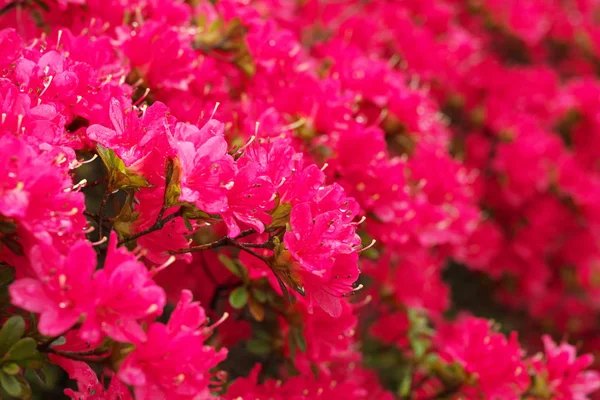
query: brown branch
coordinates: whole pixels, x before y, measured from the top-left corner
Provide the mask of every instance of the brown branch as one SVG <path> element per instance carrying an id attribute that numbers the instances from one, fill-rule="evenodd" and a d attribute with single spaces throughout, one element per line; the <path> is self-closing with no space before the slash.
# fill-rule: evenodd
<path id="1" fill-rule="evenodd" d="M 118 245 L 121 245 L 137 239 L 145 235 L 161 229 L 170 221 L 182 215 L 183 211 L 182 208 L 164 218 L 163 217 L 165 210 L 163 207 L 159 213 L 155 222 L 151 227 L 126 238 L 125 238 L 118 242 Z"/>
<path id="2" fill-rule="evenodd" d="M 237 239 L 247 236 L 257 232 L 253 229 L 249 229 L 240 233 L 237 237 L 233 239 L 228 237 L 224 237 L 216 241 L 204 244 L 176 250 L 169 251 L 170 254 L 183 254 L 201 251 L 212 249 L 220 247 L 230 246 L 234 246 L 232 243 Z"/>

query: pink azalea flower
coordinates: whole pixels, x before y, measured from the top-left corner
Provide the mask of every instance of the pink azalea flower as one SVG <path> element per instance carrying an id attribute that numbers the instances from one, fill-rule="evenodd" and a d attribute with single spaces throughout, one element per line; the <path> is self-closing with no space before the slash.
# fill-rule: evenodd
<path id="1" fill-rule="evenodd" d="M 117 248 L 117 233 L 112 232 L 106 257 L 103 268 L 95 272 L 93 291 L 89 294 L 93 299 L 93 308 L 88 311 L 83 325 L 80 332 L 82 338 L 94 343 L 101 339 L 101 331 L 116 341 L 125 342 L 142 342 L 146 339 L 146 335 L 139 322 L 140 320 L 160 315 L 166 302 L 165 291 L 152 280 L 146 267 L 124 248 Z"/>
<path id="2" fill-rule="evenodd" d="M 158 398 L 181 399 L 203 399 L 211 397 L 209 387 L 212 383 L 212 374 L 208 371 L 225 358 L 227 353 L 225 349 L 218 350 L 203 344 L 210 334 L 210 329 L 207 329 L 204 311 L 198 303 L 192 302 L 192 293 L 184 290 L 168 324 L 154 323 L 149 326 L 146 342 L 136 344 L 136 348 L 124 359 L 117 376 L 125 383 L 134 387 L 135 397 L 139 400 L 146 400 Z"/>
<path id="3" fill-rule="evenodd" d="M 444 360 L 450 362 L 458 362 L 469 374 L 473 374 L 476 379 L 474 388 L 464 388 L 465 393 L 473 390 L 473 394 L 479 393 L 487 398 L 494 399 L 520 399 L 520 394 L 529 386 L 529 379 L 525 365 L 521 360 L 523 352 L 518 343 L 516 333 L 511 334 L 508 340 L 503 334 L 494 332 L 489 321 L 472 317 L 466 317 L 453 324 L 440 329 L 435 340 Z"/>
<path id="4" fill-rule="evenodd" d="M 593 357 L 590 353 L 577 357 L 575 347 L 565 343 L 558 345 L 548 335 L 544 335 L 542 338 L 544 344 L 545 354 L 544 360 L 540 357 L 534 357 L 531 362 L 533 367 L 536 372 L 547 385 L 552 397 L 558 400 L 585 400 L 593 398 L 589 396 L 600 388 L 600 374 L 596 371 L 586 369 L 590 367 L 593 362 Z"/>
<path id="5" fill-rule="evenodd" d="M 9 290 L 13 304 L 26 310 L 40 314 L 38 328 L 41 333 L 47 336 L 57 336 L 73 326 L 93 305 L 94 297 L 89 295 L 92 284 L 92 274 L 96 266 L 96 254 L 88 241 L 77 241 L 70 249 L 66 255 L 59 254 L 54 247 L 45 245 L 34 246 L 28 254 L 35 276 L 31 277 L 18 279 L 10 286 Z"/>
<path id="6" fill-rule="evenodd" d="M 249 162 L 238 170 L 235 177 L 232 182 L 232 187 L 227 192 L 227 209 L 220 214 L 228 229 L 228 236 L 233 238 L 239 235 L 241 231 L 240 226 L 253 228 L 259 233 L 263 233 L 265 228 L 271 221 L 271 217 L 267 212 L 274 206 L 275 188 L 269 179 L 266 177 L 259 175 L 259 167 L 257 163 Z"/>
<path id="7" fill-rule="evenodd" d="M 130 400 L 132 397 L 128 389 L 120 380 L 113 376 L 107 389 L 104 388 L 104 384 L 99 381 L 95 373 L 87 363 L 80 361 L 76 361 L 52 354 L 48 355 L 52 362 L 63 369 L 68 373 L 69 377 L 77 382 L 78 392 L 68 388 L 64 390 L 65 395 L 74 400 Z"/>
<path id="8" fill-rule="evenodd" d="M 182 189 L 180 200 L 195 204 L 199 209 L 209 213 L 217 213 L 224 212 L 227 208 L 227 188 L 231 186 L 231 182 L 234 176 L 234 170 L 233 159 L 227 152 L 228 145 L 223 136 L 223 124 L 215 120 L 210 120 L 200 129 L 193 125 L 180 123 L 176 126 L 175 131 L 171 140 L 181 163 L 182 171 L 181 185 Z"/>

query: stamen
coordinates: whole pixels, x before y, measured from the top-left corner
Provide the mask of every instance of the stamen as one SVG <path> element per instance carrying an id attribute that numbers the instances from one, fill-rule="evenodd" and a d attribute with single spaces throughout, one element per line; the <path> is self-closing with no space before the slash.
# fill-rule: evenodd
<path id="1" fill-rule="evenodd" d="M 153 276 L 165 269 L 176 261 L 176 258 L 173 254 L 166 262 L 159 266 L 155 268 L 150 271 L 150 275 Z"/>
<path id="2" fill-rule="evenodd" d="M 325 171 L 329 164 L 327 163 L 325 163 L 321 168 L 320 170 L 323 172 L 324 171 Z"/>
<path id="3" fill-rule="evenodd" d="M 146 314 L 151 314 L 157 311 L 159 307 L 158 306 L 157 304 L 151 304 L 146 311 Z"/>
<path id="4" fill-rule="evenodd" d="M 91 245 L 93 246 L 97 246 L 102 244 L 108 241 L 108 238 L 105 236 L 103 236 L 100 240 L 96 242 L 92 242 Z"/>
<path id="5" fill-rule="evenodd" d="M 68 193 L 72 191 L 77 191 L 83 187 L 87 185 L 87 179 L 83 178 L 80 182 L 69 188 L 64 189 L 64 193 Z"/>
<path id="6" fill-rule="evenodd" d="M 56 48 L 58 49 L 60 45 L 60 43 L 62 36 L 63 32 L 62 30 L 58 30 Z"/>
<path id="7" fill-rule="evenodd" d="M 376 241 L 374 238 L 369 245 L 359 250 L 359 252 L 363 252 L 371 248 L 375 245 Z"/>
<path id="8" fill-rule="evenodd" d="M 342 294 L 342 297 L 346 297 L 351 296 L 356 294 L 356 292 L 362 289 L 363 289 L 364 285 L 362 284 L 361 284 L 354 288 L 349 292 Z"/>
<path id="9" fill-rule="evenodd" d="M 21 130 L 21 127 L 24 116 L 21 114 L 20 113 L 17 117 L 17 132 Z"/>
<path id="10" fill-rule="evenodd" d="M 254 135 L 252 136 L 251 136 L 249 140 L 244 146 L 237 150 L 235 154 L 242 153 L 247 147 L 253 143 L 256 138 L 256 136 Z"/>
<path id="11" fill-rule="evenodd" d="M 145 92 L 144 93 L 133 105 L 136 106 L 139 104 L 146 98 L 150 91 L 150 88 L 146 88 Z"/>
<path id="12" fill-rule="evenodd" d="M 220 325 L 229 317 L 229 313 L 227 312 L 225 312 L 219 320 L 212 325 L 206 328 L 213 330 Z"/>
<path id="13" fill-rule="evenodd" d="M 355 225 L 359 225 L 361 224 L 366 220 L 366 216 L 363 215 L 359 221 L 355 223 Z"/>
<path id="14" fill-rule="evenodd" d="M 218 102 L 216 103 L 211 115 L 210 119 L 213 119 L 219 106 L 220 106 L 220 103 Z"/>
<path id="15" fill-rule="evenodd" d="M 39 93 L 39 97 L 43 96 L 43 95 L 47 90 L 53 80 L 54 76 L 49 74 L 47 83 L 44 83 L 44 88 L 40 94 Z"/>

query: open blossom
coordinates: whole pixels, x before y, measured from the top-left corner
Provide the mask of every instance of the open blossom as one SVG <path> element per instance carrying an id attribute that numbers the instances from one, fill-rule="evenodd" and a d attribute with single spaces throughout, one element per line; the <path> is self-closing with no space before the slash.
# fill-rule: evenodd
<path id="1" fill-rule="evenodd" d="M 352 285 L 358 277 L 357 254 L 355 247 L 361 243 L 355 232 L 355 225 L 343 221 L 344 215 L 338 211 L 327 211 L 313 217 L 309 203 L 301 203 L 292 208 L 290 216 L 291 231 L 286 233 L 284 237 L 284 243 L 294 261 L 299 264 L 295 269 L 308 292 L 311 304 L 313 300 L 333 316 L 339 316 L 341 312 L 340 298 L 352 291 Z"/>
<path id="2" fill-rule="evenodd" d="M 95 272 L 93 278 L 93 286 L 89 288 L 90 294 L 93 299 L 92 307 L 86 311 L 86 317 L 80 332 L 82 338 L 93 343 L 101 338 L 100 333 L 103 332 L 114 340 L 125 342 L 137 342 L 146 340 L 146 335 L 139 321 L 146 318 L 160 315 L 166 302 L 165 291 L 152 280 L 146 267 L 125 249 L 116 247 L 117 237 L 116 233 L 112 233 L 106 257 L 103 268 Z"/>
<path id="3" fill-rule="evenodd" d="M 87 363 L 80 361 L 76 361 L 52 354 L 49 357 L 52 362 L 59 366 L 67 372 L 70 379 L 76 380 L 78 391 L 67 389 L 64 390 L 65 395 L 74 400 L 130 400 L 132 397 L 127 387 L 118 379 L 113 375 L 107 388 L 105 389 L 103 383 L 100 382 L 93 369 Z"/>
<path id="4" fill-rule="evenodd" d="M 89 138 L 114 151 L 128 167 L 134 167 L 137 171 L 149 167 L 144 165 L 144 161 L 154 149 L 159 151 L 164 158 L 173 153 L 168 144 L 166 133 L 166 128 L 169 122 L 168 117 L 168 108 L 163 104 L 158 102 L 146 109 L 141 117 L 136 108 L 131 106 L 126 100 L 113 98 L 110 102 L 109 115 L 112 127 L 107 127 L 99 124 L 88 127 L 87 134 Z M 151 166 L 159 168 L 161 166 Z"/>
<path id="5" fill-rule="evenodd" d="M 201 129 L 193 125 L 178 123 L 172 137 L 173 146 L 181 163 L 182 175 L 181 179 L 182 189 L 180 200 L 195 204 L 199 209 L 209 213 L 215 213 L 224 212 L 227 208 L 227 189 L 232 186 L 232 180 L 235 174 L 233 159 L 227 152 L 228 146 L 223 134 L 223 124 L 215 120 L 209 120 Z"/>
<path id="6" fill-rule="evenodd" d="M 502 334 L 493 331 L 489 321 L 472 317 L 467 317 L 452 326 L 447 326 L 438 333 L 437 341 L 443 361 L 460 363 L 468 374 L 473 374 L 475 381 L 474 388 L 465 388 L 465 392 L 479 393 L 487 398 L 494 399 L 518 399 L 529 383 L 526 367 L 522 360 L 523 351 L 520 347 L 515 333 L 510 335 L 508 339 Z"/>
<path id="7" fill-rule="evenodd" d="M 543 336 L 544 354 L 529 356 L 541 331 L 593 348 L 599 339 L 600 281 L 600 33 L 598 0 L 426 0 L 381 1 L 339 0 L 0 0 L 0 294 L 8 291 L 10 301 L 0 305 L 1 340 L 12 334 L 42 356 L 18 361 L 2 341 L 0 393 L 19 390 L 27 398 L 32 374 L 45 375 L 47 362 L 61 367 L 73 381 L 64 393 L 73 399 L 308 399 L 388 400 L 392 398 L 592 399 L 600 387 L 600 378 L 590 353 L 577 356 L 575 347 Z M 457 314 L 493 315 L 499 324 L 519 330 L 505 336 L 487 319 Z M 13 314 L 25 320 L 25 332 L 3 330 Z M 227 322 L 208 323 L 230 313 Z"/>
<path id="8" fill-rule="evenodd" d="M 563 400 L 583 400 L 592 398 L 588 396 L 600 388 L 600 374 L 596 371 L 585 371 L 593 363 L 593 357 L 590 353 L 578 357 L 574 346 L 564 343 L 557 345 L 547 334 L 542 337 L 544 345 L 544 357 L 541 355 L 532 358 L 531 363 L 533 368 L 540 377 L 547 390 L 553 398 Z"/>
<path id="9" fill-rule="evenodd" d="M 12 302 L 23 309 L 40 314 L 38 327 L 41 333 L 48 336 L 56 336 L 71 328 L 93 305 L 94 298 L 89 296 L 92 285 L 92 275 L 96 266 L 96 254 L 89 242 L 81 240 L 77 242 L 71 247 L 66 255 L 59 254 L 54 247 L 46 245 L 35 245 L 28 254 L 35 276 L 16 280 L 9 288 Z"/>
<path id="10" fill-rule="evenodd" d="M 81 193 L 71 191 L 72 182 L 67 174 L 67 165 L 51 154 L 37 151 L 22 140 L 10 134 L 0 137 L 0 151 L 5 162 L 0 167 L 0 218 L 16 224 L 16 236 L 13 241 L 14 246 L 3 247 L 0 251 L 3 257 L 14 262 L 14 266 L 22 266 L 27 269 L 28 261 L 18 257 L 30 251 L 32 246 L 38 244 L 52 245 L 63 250 L 67 245 L 82 237 L 86 221 L 81 214 L 84 208 L 83 197 Z M 27 273 L 25 269 L 18 273 Z"/>
<path id="11" fill-rule="evenodd" d="M 213 376 L 210 370 L 226 357 L 226 349 L 217 350 L 204 344 L 211 330 L 206 327 L 206 316 L 199 304 L 192 302 L 192 293 L 184 290 L 168 324 L 154 323 L 149 326 L 146 341 L 136 344 L 136 348 L 126 357 L 119 370 L 118 377 L 125 383 L 134 387 L 136 399 L 143 400 L 159 398 L 178 399 L 201 399 L 210 398 L 210 387 Z"/>
<path id="12" fill-rule="evenodd" d="M 116 234 L 113 233 L 103 269 L 94 272 L 96 265 L 96 253 L 88 242 L 80 241 L 71 247 L 67 255 L 61 255 L 51 246 L 37 246 L 32 249 L 29 255 L 35 275 L 17 280 L 9 289 L 13 303 L 27 310 L 40 314 L 39 328 L 41 333 L 50 336 L 57 335 L 72 327 L 81 318 L 85 320 L 79 333 L 83 339 L 96 344 L 101 338 L 103 333 L 114 339 L 126 342 L 145 341 L 146 335 L 138 321 L 161 312 L 165 304 L 165 292 L 151 280 L 145 266 L 125 250 L 116 248 Z"/>
<path id="13" fill-rule="evenodd" d="M 271 222 L 271 217 L 266 213 L 274 206 L 275 189 L 270 180 L 263 176 L 259 175 L 259 166 L 251 161 L 238 170 L 235 177 L 231 182 L 233 186 L 227 192 L 227 209 L 220 214 L 228 228 L 228 237 L 235 237 L 239 235 L 241 231 L 240 226 L 253 228 L 259 233 L 263 233 L 266 225 Z"/>

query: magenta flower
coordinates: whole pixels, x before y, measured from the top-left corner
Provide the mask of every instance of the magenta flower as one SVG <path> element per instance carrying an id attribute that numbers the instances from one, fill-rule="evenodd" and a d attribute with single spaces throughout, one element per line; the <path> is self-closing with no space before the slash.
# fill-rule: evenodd
<path id="1" fill-rule="evenodd" d="M 57 336 L 73 326 L 84 315 L 93 307 L 94 297 L 90 291 L 92 287 L 92 275 L 96 266 L 96 254 L 88 241 L 77 241 L 70 249 L 66 255 L 59 254 L 54 247 L 45 245 L 35 245 L 28 254 L 35 276 L 18 279 L 10 286 L 9 290 L 13 304 L 26 310 L 40 314 L 38 328 L 41 333 L 48 336 Z"/>
<path id="2" fill-rule="evenodd" d="M 168 324 L 154 323 L 149 326 L 146 342 L 136 344 L 136 349 L 126 357 L 118 373 L 118 377 L 127 384 L 133 386 L 137 400 L 146 400 L 158 398 L 181 399 L 202 399 L 210 397 L 210 387 L 213 376 L 209 371 L 225 358 L 227 352 L 224 348 L 218 351 L 212 347 L 206 346 L 204 342 L 210 334 L 210 329 L 206 327 L 205 313 L 198 303 L 192 302 L 192 293 L 184 290 Z"/>

